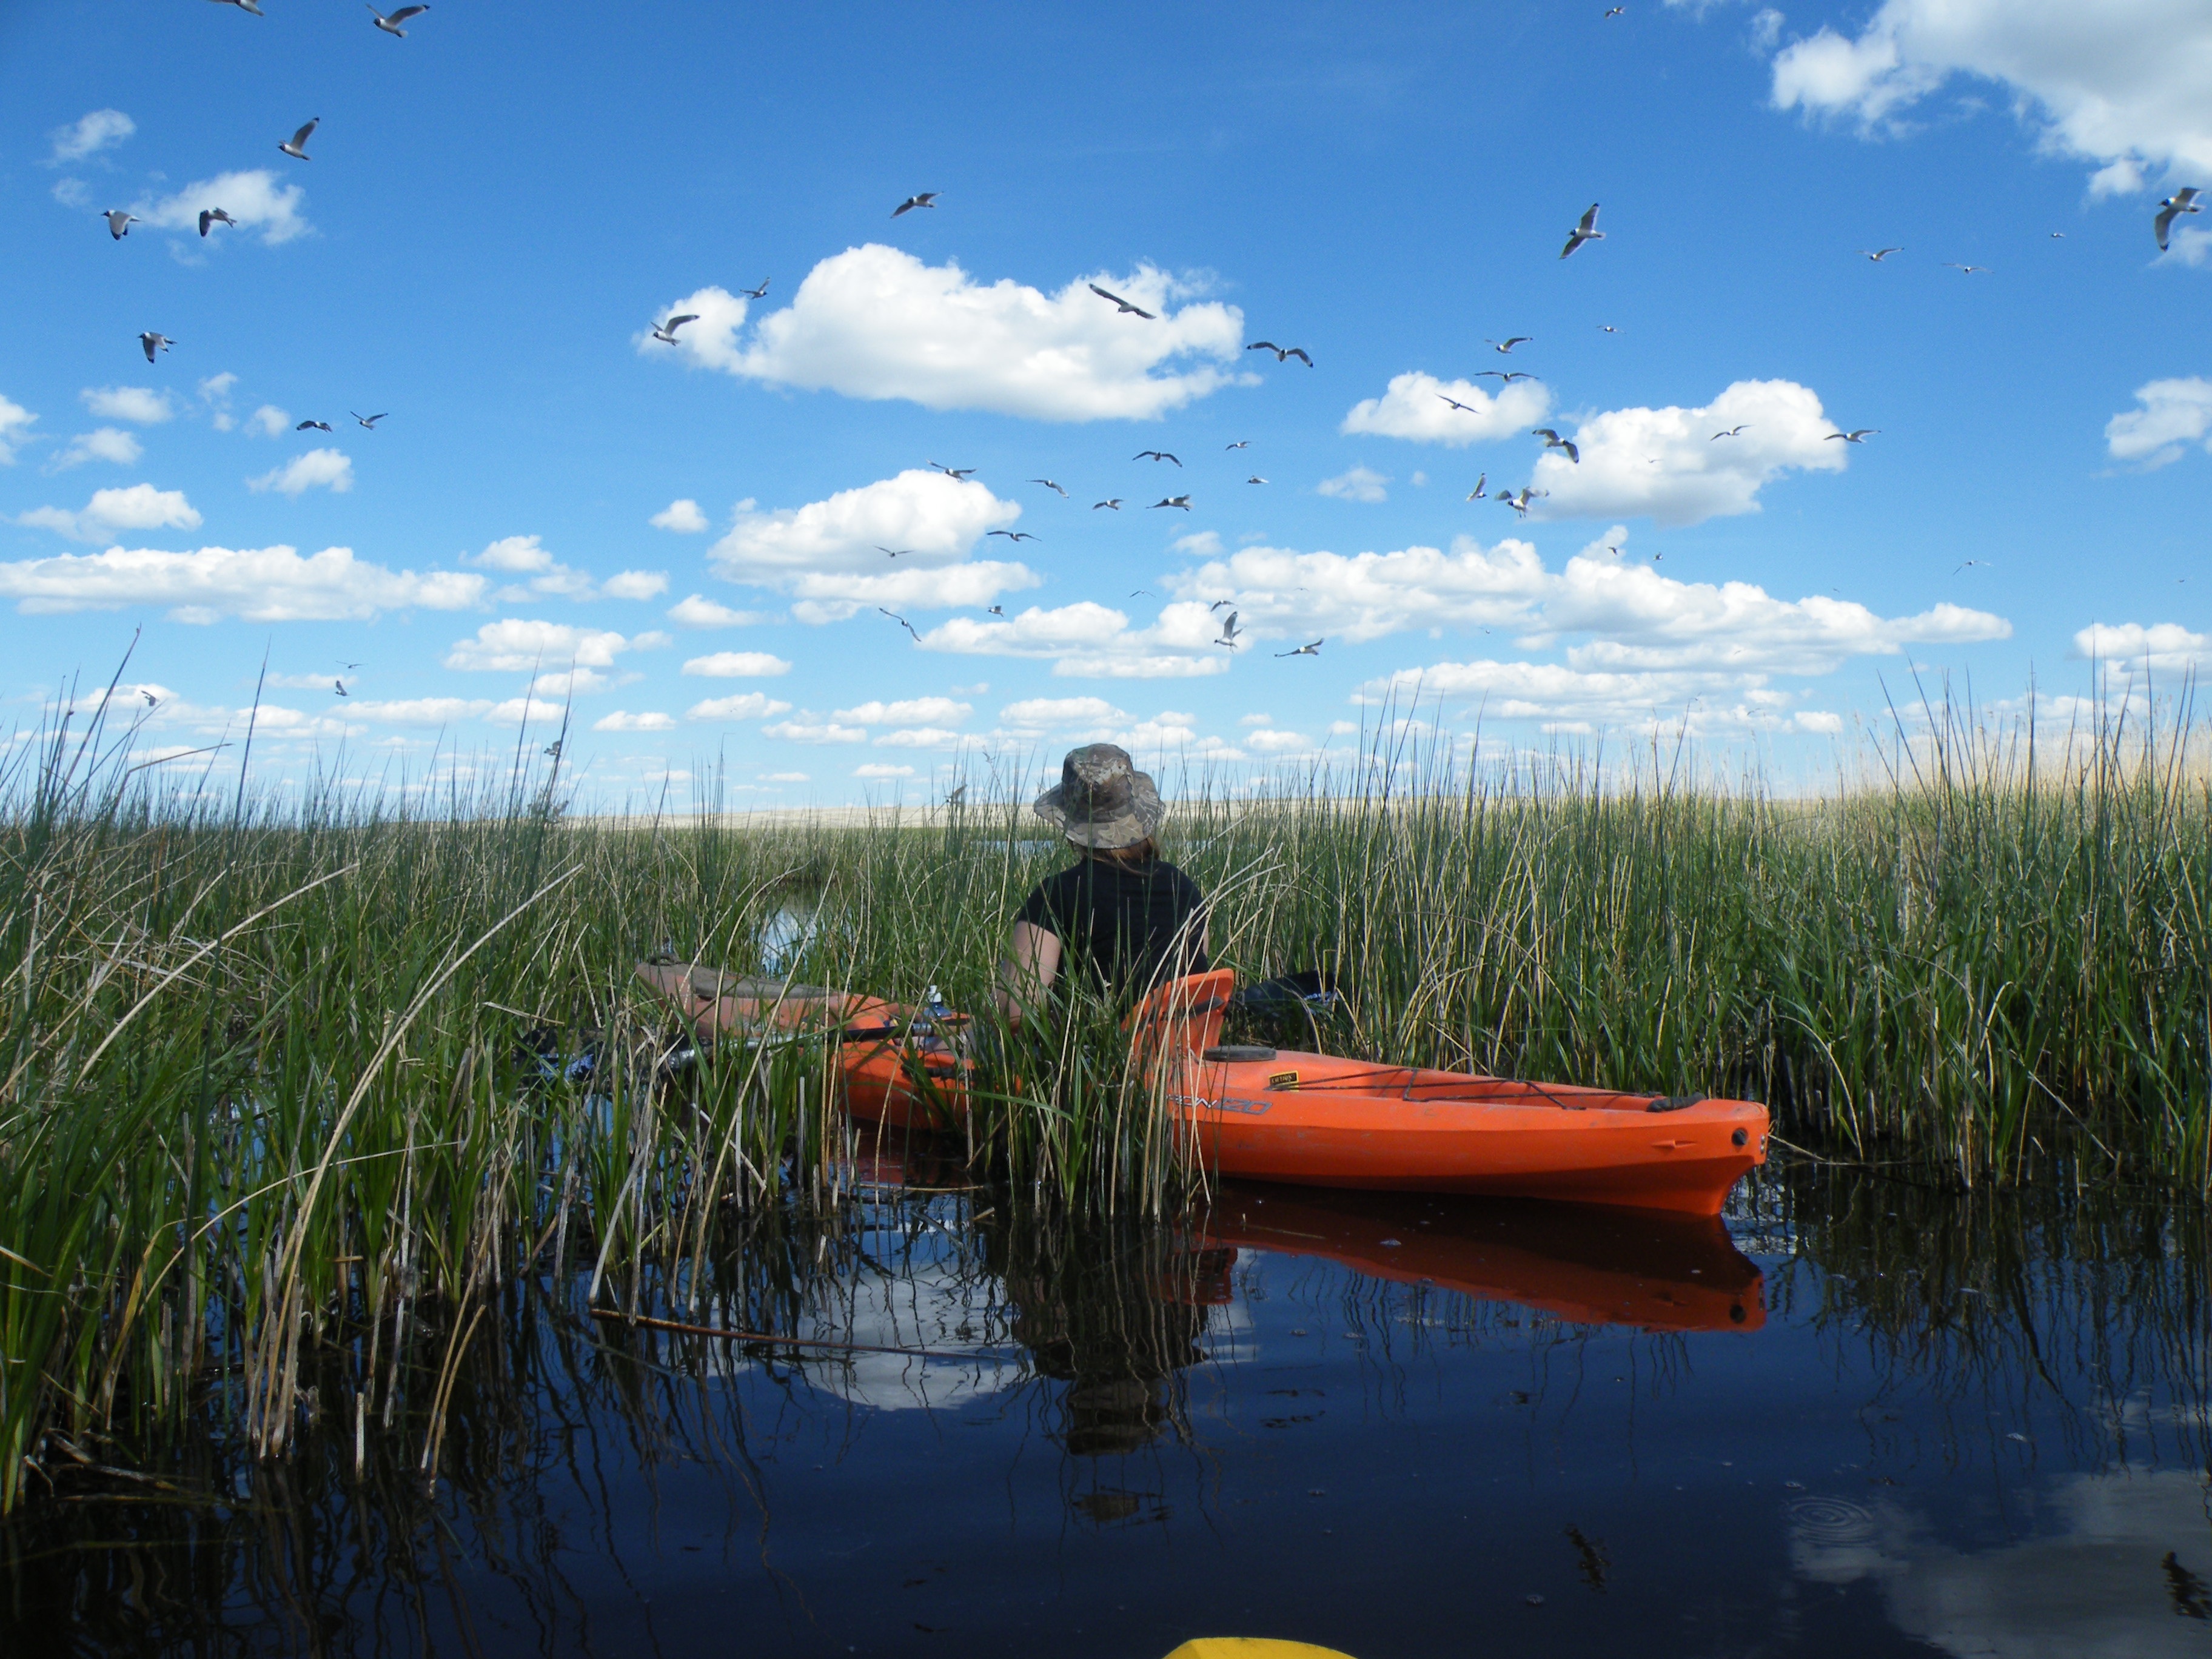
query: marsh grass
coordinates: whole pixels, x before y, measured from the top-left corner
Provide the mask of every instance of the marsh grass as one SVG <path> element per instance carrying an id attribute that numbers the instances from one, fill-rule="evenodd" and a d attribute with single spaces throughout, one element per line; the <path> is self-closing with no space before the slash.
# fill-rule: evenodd
<path id="1" fill-rule="evenodd" d="M 849 1197 L 852 1133 L 839 1109 L 833 1036 L 731 1047 L 673 1070 L 682 1036 L 631 975 L 653 952 L 750 969 L 768 951 L 797 980 L 984 1010 L 1010 915 L 1059 855 L 1036 843 L 1024 793 L 918 822 L 741 827 L 722 816 L 590 823 L 565 817 L 560 767 L 492 769 L 475 793 L 296 791 L 157 785 L 98 724 L 51 732 L 0 780 L 0 1507 L 72 1465 L 127 1465 L 183 1434 L 229 1435 L 265 1459 L 286 1455 L 309 1417 L 342 1413 L 362 1464 L 398 1455 L 434 1481 L 483 1347 L 497 1347 L 524 1289 L 683 1319 L 721 1299 L 775 1230 L 833 1215 Z M 1334 1010 L 1278 1037 L 1349 1054 L 1672 1093 L 1744 1094 L 1774 1103 L 1785 1135 L 1838 1157 L 1913 1167 L 1959 1188 L 2057 1173 L 2204 1191 L 2212 1125 L 2212 809 L 2185 720 L 2137 733 L 2117 720 L 2075 737 L 1988 732 L 1941 708 L 1872 782 L 1811 801 L 1697 781 L 1664 753 L 1607 768 L 1567 760 L 1470 770 L 1443 744 L 1371 743 L 1350 767 L 1233 798 L 1184 780 L 1166 848 L 1210 893 L 1212 955 L 1247 978 L 1319 968 L 1340 987 Z M 1055 1021 L 996 1032 L 957 1154 L 1039 1212 L 1171 1216 L 1200 1182 L 1153 1071 L 1132 1062 L 1121 1006 L 1079 993 Z"/>

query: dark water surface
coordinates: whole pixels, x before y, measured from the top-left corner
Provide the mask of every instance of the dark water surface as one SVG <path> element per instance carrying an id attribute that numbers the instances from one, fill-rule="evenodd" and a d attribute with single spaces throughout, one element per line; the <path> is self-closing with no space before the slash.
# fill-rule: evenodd
<path id="1" fill-rule="evenodd" d="M 887 1178 L 837 1237 L 790 1231 L 742 1268 L 745 1296 L 693 1318 L 915 1351 L 803 1352 L 591 1322 L 519 1296 L 506 1334 L 470 1350 L 432 1494 L 417 1478 L 421 1425 L 397 1425 L 355 1474 L 351 1428 L 334 1413 L 282 1469 L 203 1458 L 167 1471 L 175 1495 L 92 1486 L 9 1524 L 6 1652 L 720 1655 L 1042 1654 L 1155 1659 L 1194 1634 L 1279 1635 L 1379 1659 L 1444 1654 L 2212 1656 L 2212 1500 L 2206 1450 L 2212 1338 L 2203 1212 L 2114 1194 L 1949 1195 L 1870 1176 L 1773 1172 L 1740 1189 L 1723 1230 L 1560 1207 L 1234 1188 L 1182 1226 L 1054 1228 L 1017 1223 L 1006 1194 L 925 1191 Z"/>

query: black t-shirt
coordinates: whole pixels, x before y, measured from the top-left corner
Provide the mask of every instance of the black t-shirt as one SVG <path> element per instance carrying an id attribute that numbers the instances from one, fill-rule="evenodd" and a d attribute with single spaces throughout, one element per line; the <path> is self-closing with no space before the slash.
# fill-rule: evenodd
<path id="1" fill-rule="evenodd" d="M 1139 866 L 1085 857 L 1040 883 L 1025 901 L 1016 918 L 1056 936 L 1062 942 L 1064 968 L 1086 972 L 1111 992 L 1133 994 L 1168 979 L 1206 972 L 1202 895 L 1194 880 L 1163 859 Z"/>

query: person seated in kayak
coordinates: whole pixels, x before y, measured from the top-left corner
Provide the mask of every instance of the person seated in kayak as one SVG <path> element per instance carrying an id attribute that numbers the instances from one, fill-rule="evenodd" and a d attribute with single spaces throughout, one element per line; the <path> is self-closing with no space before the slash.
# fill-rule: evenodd
<path id="1" fill-rule="evenodd" d="M 1064 969 L 1085 975 L 1094 988 L 1118 1002 L 1133 1002 L 1158 983 L 1207 971 L 1205 904 L 1196 882 L 1159 854 L 1156 836 L 1166 811 L 1152 777 L 1135 769 L 1129 754 L 1114 744 L 1097 744 L 1071 750 L 1064 759 L 1061 782 L 1035 802 L 1036 814 L 1055 826 L 1079 855 L 1076 863 L 1039 883 L 1018 911 L 1000 968 L 1000 1006 L 1010 1021 L 1042 1006 Z"/>

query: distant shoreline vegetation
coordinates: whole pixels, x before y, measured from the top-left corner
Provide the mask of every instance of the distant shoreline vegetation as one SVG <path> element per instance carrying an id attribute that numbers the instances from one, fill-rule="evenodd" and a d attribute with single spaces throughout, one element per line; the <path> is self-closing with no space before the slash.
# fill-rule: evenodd
<path id="1" fill-rule="evenodd" d="M 116 746 L 64 723 L 0 774 L 0 1508 L 17 1504 L 52 1462 L 219 1425 L 273 1455 L 314 1413 L 348 1412 L 359 1437 L 402 1425 L 432 1471 L 467 1332 L 517 1284 L 549 1276 L 612 1305 L 691 1306 L 738 1234 L 798 1209 L 835 1211 L 854 1176 L 830 1047 L 820 1037 L 711 1057 L 666 1085 L 672 1023 L 631 976 L 655 952 L 829 984 L 982 1009 L 1012 912 L 1058 850 L 1039 841 L 1024 793 L 866 825 L 567 818 L 557 759 L 437 804 L 317 787 L 274 797 L 164 790 Z M 1214 956 L 1248 979 L 1319 968 L 1343 993 L 1310 1037 L 1332 1053 L 1655 1091 L 1745 1095 L 1772 1103 L 1785 1142 L 1948 1185 L 2090 1181 L 2202 1196 L 2212 1176 L 2212 799 L 2188 719 L 2138 734 L 2115 718 L 2044 761 L 2023 732 L 1990 734 L 1940 708 L 1882 783 L 1820 801 L 1669 781 L 1663 760 L 1606 781 L 1563 765 L 1534 780 L 1451 765 L 1444 746 L 1371 747 L 1348 775 L 1244 799 L 1185 793 L 1173 802 L 1166 850 L 1214 896 Z M 960 1152 L 1036 1202 L 1133 1212 L 1172 1210 L 1190 1186 L 1103 1020 L 1017 1060 Z M 351 1358 L 347 1400 L 301 1393 L 337 1344 Z"/>

